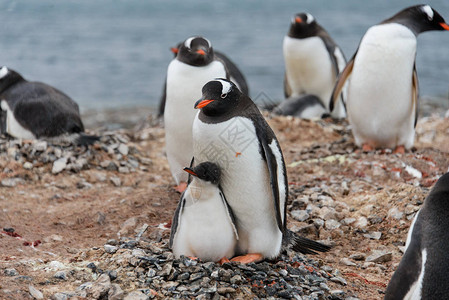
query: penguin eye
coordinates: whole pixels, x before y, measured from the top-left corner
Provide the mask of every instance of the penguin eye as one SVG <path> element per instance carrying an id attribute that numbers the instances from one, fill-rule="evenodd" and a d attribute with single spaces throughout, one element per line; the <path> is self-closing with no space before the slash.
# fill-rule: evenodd
<path id="1" fill-rule="evenodd" d="M 227 93 L 223 93 L 225 94 L 221 94 L 221 98 L 223 99 L 227 97 Z"/>

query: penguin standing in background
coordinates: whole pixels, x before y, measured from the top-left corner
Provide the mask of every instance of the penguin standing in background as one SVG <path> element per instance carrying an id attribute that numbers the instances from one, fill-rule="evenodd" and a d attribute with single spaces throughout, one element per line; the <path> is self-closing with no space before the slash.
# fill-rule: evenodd
<path id="1" fill-rule="evenodd" d="M 204 84 L 216 77 L 227 77 L 227 73 L 225 67 L 222 62 L 214 59 L 214 52 L 210 42 L 206 39 L 202 37 L 190 37 L 183 42 L 175 59 L 169 64 L 167 72 L 166 89 L 166 97 L 164 118 L 166 145 L 166 152 L 171 172 L 177 184 L 177 190 L 181 192 L 186 188 L 187 177 L 187 173 L 180 171 L 184 166 L 189 165 L 192 158 L 192 125 L 196 112 L 193 108 L 193 105 L 197 99 L 201 97 L 201 89 Z"/>
<path id="2" fill-rule="evenodd" d="M 182 195 L 173 219 L 170 238 L 170 245 L 176 258 L 179 258 L 181 255 L 197 257 L 203 261 L 226 261 L 234 255 L 235 248 L 238 235 L 234 223 L 234 217 L 232 212 L 220 187 L 220 180 L 221 172 L 219 168 L 216 164 L 209 162 L 204 162 L 193 168 L 185 168 L 183 169 L 194 177 Z"/>
<path id="3" fill-rule="evenodd" d="M 30 82 L 24 79 L 20 74 L 13 70 L 3 66 L 0 70 L 0 92 L 1 116 L 0 133 L 9 135 L 15 138 L 24 139 L 56 138 L 61 137 L 61 140 L 73 140 L 78 144 L 91 144 L 99 138 L 83 134 L 84 128 L 80 115 L 78 104 L 62 92 L 46 84 L 38 82 Z"/>
<path id="4" fill-rule="evenodd" d="M 194 155 L 195 161 L 209 161 L 218 165 L 222 171 L 221 186 L 224 194 L 235 215 L 235 222 L 239 238 L 237 245 L 237 254 L 242 256 L 237 257 L 232 260 L 247 263 L 261 260 L 265 258 L 274 258 L 279 255 L 283 239 L 289 239 L 294 244 L 293 249 L 305 253 L 315 253 L 315 251 L 327 251 L 329 247 L 313 241 L 297 236 L 293 236 L 286 226 L 286 204 L 288 193 L 288 184 L 286 170 L 281 148 L 273 132 L 254 103 L 248 96 L 241 93 L 233 82 L 223 79 L 217 79 L 207 83 L 202 89 L 203 97 L 195 104 L 195 108 L 202 109 L 195 118 L 193 125 L 193 133 Z"/>
<path id="5" fill-rule="evenodd" d="M 287 99 L 283 102 L 287 102 L 291 99 L 297 99 L 304 95 L 313 95 L 320 99 L 327 112 L 329 112 L 329 101 L 337 76 L 344 68 L 346 64 L 346 59 L 340 49 L 323 27 L 320 26 L 312 15 L 308 13 L 299 13 L 293 17 L 288 34 L 284 37 L 283 46 L 283 52 L 286 70 L 284 81 L 284 92 Z M 342 118 L 346 117 L 343 94 L 339 99 L 331 116 L 335 118 Z M 316 117 L 322 117 L 318 110 Z"/>
<path id="6" fill-rule="evenodd" d="M 328 115 L 326 108 L 318 97 L 314 95 L 304 95 L 297 97 L 292 97 L 283 101 L 273 109 L 273 113 L 278 115 L 293 116 L 304 119 L 312 119 L 321 118 L 324 116 Z"/>
<path id="7" fill-rule="evenodd" d="M 234 62 L 229 59 L 224 53 L 214 50 L 215 59 L 220 61 L 224 64 L 227 71 L 229 75 L 231 81 L 235 83 L 237 86 L 244 94 L 249 95 L 249 90 L 248 85 L 245 78 L 243 74 Z M 165 104 L 166 98 L 166 80 L 164 83 L 163 92 L 160 100 L 158 112 L 158 116 L 160 117 L 164 115 Z M 170 49 L 176 58 L 180 47 L 183 43 L 178 43 L 177 47 L 173 47 Z"/>
<path id="8" fill-rule="evenodd" d="M 385 295 L 385 300 L 392 300 L 411 299 L 415 300 L 422 299 L 448 299 L 449 295 L 449 278 L 447 274 L 449 258 L 449 173 L 445 173 L 437 182 L 426 199 L 423 205 L 416 215 L 409 230 L 405 247 L 406 249 L 399 265 L 392 277 L 387 287 Z"/>
<path id="9" fill-rule="evenodd" d="M 415 130 L 418 114 L 418 80 L 415 66 L 417 35 L 423 32 L 433 30 L 449 30 L 449 27 L 439 13 L 427 5 L 418 5 L 404 9 L 392 17 L 368 29 L 361 41 L 358 49 L 337 80 L 331 101 L 331 109 L 347 79 L 347 96 L 346 101 L 348 118 L 357 145 L 367 151 L 377 148 L 391 148 L 398 152 L 403 152 L 413 146 Z"/>

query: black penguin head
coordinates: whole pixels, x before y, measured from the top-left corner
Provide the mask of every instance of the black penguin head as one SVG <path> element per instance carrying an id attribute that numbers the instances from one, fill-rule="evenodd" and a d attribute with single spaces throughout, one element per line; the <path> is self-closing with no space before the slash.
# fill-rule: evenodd
<path id="1" fill-rule="evenodd" d="M 194 176 L 202 180 L 210 182 L 215 185 L 218 185 L 219 181 L 220 181 L 221 171 L 219 167 L 215 164 L 211 162 L 204 162 L 193 168 L 184 168 L 184 172 L 185 171 Z"/>
<path id="2" fill-rule="evenodd" d="M 288 34 L 289 37 L 296 38 L 304 38 L 311 37 L 316 35 L 320 28 L 314 17 L 308 13 L 298 13 L 292 18 L 290 28 Z"/>
<path id="3" fill-rule="evenodd" d="M 196 36 L 187 39 L 182 43 L 180 45 L 178 44 L 177 52 L 175 53 L 175 57 L 179 60 L 187 64 L 195 66 L 203 66 L 207 65 L 214 60 L 214 54 L 212 46 L 210 42 L 206 39 L 202 37 Z"/>
<path id="4" fill-rule="evenodd" d="M 0 69 L 0 93 L 4 92 L 7 89 L 14 84 L 20 81 L 24 80 L 22 76 L 20 74 L 13 70 L 6 67 L 7 66 L 2 66 Z"/>
<path id="5" fill-rule="evenodd" d="M 381 23 L 390 23 L 395 22 L 406 26 L 414 32 L 415 36 L 422 32 L 434 30 L 449 30 L 449 26 L 438 12 L 428 5 L 418 5 L 406 8 L 398 13 L 392 17 Z"/>
<path id="6" fill-rule="evenodd" d="M 208 116 L 220 116 L 230 112 L 238 106 L 240 98 L 242 94 L 235 84 L 228 80 L 219 78 L 221 79 L 216 79 L 205 84 L 202 89 L 202 98 L 195 103 L 194 108 L 198 109 L 202 109 L 203 113 Z"/>

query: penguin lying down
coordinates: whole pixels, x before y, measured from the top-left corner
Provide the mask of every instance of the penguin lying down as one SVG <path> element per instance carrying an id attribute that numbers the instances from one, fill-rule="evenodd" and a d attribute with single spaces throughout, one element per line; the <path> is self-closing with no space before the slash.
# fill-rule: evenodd
<path id="1" fill-rule="evenodd" d="M 203 261 L 225 262 L 234 256 L 239 236 L 237 230 L 235 217 L 220 186 L 221 169 L 214 163 L 210 162 L 204 162 L 193 168 L 185 168 L 183 169 L 194 177 L 182 195 L 173 218 L 169 245 L 177 259 L 182 255 L 201 259 Z M 329 247 L 296 235 L 288 229 L 284 238 L 284 246 L 293 245 L 293 250 L 307 254 L 317 254 L 312 250 L 323 251 L 328 251 Z"/>
<path id="2" fill-rule="evenodd" d="M 91 144 L 96 141 L 98 137 L 84 134 L 84 127 L 80 117 L 78 104 L 62 92 L 48 85 L 38 82 L 30 82 L 24 79 L 20 74 L 13 70 L 3 66 L 0 70 L 0 101 L 1 105 L 0 116 L 0 134 L 8 135 L 15 138 L 22 139 L 38 139 L 42 138 L 57 141 L 69 141 L 78 144 Z"/>
<path id="3" fill-rule="evenodd" d="M 406 250 L 398 267 L 388 284 L 385 296 L 386 300 L 392 300 L 411 299 L 415 300 L 422 299 L 449 299 L 449 279 L 448 274 L 449 242 L 449 173 L 445 173 L 437 182 L 426 199 L 423 205 L 416 215 L 413 221 L 408 234 L 405 246 Z"/>
<path id="4" fill-rule="evenodd" d="M 313 95 L 303 95 L 296 97 L 294 96 L 284 100 L 275 107 L 272 112 L 277 115 L 292 116 L 304 119 L 314 119 L 321 118 L 329 116 L 329 115 L 321 100 L 317 96 Z"/>

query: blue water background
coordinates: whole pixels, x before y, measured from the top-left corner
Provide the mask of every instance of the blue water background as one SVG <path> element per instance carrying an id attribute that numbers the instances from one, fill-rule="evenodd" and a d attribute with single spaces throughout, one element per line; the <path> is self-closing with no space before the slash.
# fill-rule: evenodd
<path id="1" fill-rule="evenodd" d="M 27 0 L 15 1 L 5 0 L 0 2 L 0 65 L 6 65 L 18 71 L 29 80 L 46 82 L 62 90 L 78 102 L 83 110 L 138 106 L 157 106 L 161 92 L 167 66 L 172 58 L 169 48 L 190 35 L 202 35 L 210 39 L 214 47 L 225 53 L 240 66 L 247 78 L 253 98 L 257 98 L 262 91 L 270 99 L 281 99 L 283 95 L 282 84 L 284 69 L 282 53 L 282 41 L 294 13 L 305 11 L 313 14 L 342 48 L 347 58 L 351 57 L 365 31 L 371 26 L 394 14 L 403 8 L 420 2 L 407 0 L 395 1 L 380 0 L 372 1 L 351 0 L 339 1 L 320 0 L 308 1 L 234 1 L 173 1 L 165 0 L 145 1 L 129 0 L 125 1 L 87 0 L 74 1 L 68 0 Z M 417 61 L 421 95 L 447 97 L 449 86 L 449 32 L 429 32 L 419 35 Z M 428 2 L 433 7 L 449 20 L 449 0 L 433 0 Z"/>

